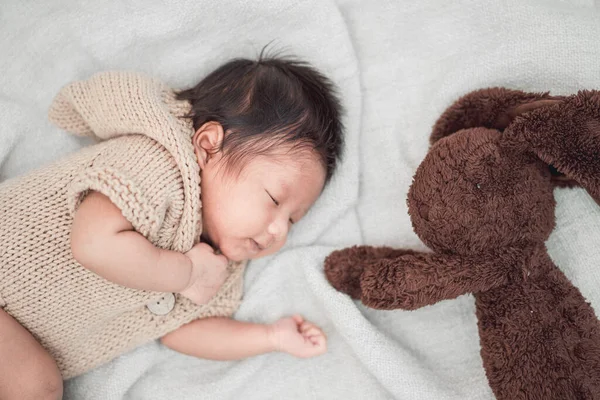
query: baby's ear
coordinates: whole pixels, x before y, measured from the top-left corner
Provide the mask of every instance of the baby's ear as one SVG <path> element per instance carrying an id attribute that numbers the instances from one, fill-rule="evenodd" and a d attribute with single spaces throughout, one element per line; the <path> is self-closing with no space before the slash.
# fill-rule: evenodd
<path id="1" fill-rule="evenodd" d="M 504 130 L 515 117 L 538 108 L 550 105 L 559 101 L 562 97 L 553 97 L 546 93 L 530 93 L 497 87 L 472 91 L 460 98 L 447 109 L 440 117 L 435 124 L 430 139 L 431 144 L 464 128 L 481 127 Z"/>
<path id="2" fill-rule="evenodd" d="M 600 91 L 581 91 L 576 95 L 568 97 L 554 105 L 537 109 L 518 118 L 505 130 L 503 139 L 508 141 L 532 152 L 544 162 L 551 165 L 558 171 L 587 189 L 591 196 L 600 204 Z"/>

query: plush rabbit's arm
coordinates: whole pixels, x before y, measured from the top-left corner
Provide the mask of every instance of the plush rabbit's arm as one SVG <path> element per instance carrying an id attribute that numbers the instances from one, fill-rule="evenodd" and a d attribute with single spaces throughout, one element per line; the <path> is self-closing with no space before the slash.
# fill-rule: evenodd
<path id="1" fill-rule="evenodd" d="M 468 257 L 456 255 L 421 253 L 412 253 L 393 258 L 388 258 L 380 260 L 367 266 L 360 278 L 360 298 L 364 304 L 370 307 L 380 309 L 400 309 L 411 310 L 436 303 L 442 300 L 455 298 L 463 294 L 480 292 L 505 285 L 516 271 L 514 257 Z"/>
<path id="2" fill-rule="evenodd" d="M 360 280 L 362 274 L 367 266 L 378 262 L 384 259 L 391 259 L 396 258 L 402 255 L 412 254 L 416 254 L 413 250 L 395 249 L 390 247 L 361 245 L 363 246 L 354 246 L 334 251 L 325 259 L 324 268 L 324 272 L 326 277 L 332 286 L 339 291 L 347 294 L 354 298 L 359 299 L 361 295 Z"/>

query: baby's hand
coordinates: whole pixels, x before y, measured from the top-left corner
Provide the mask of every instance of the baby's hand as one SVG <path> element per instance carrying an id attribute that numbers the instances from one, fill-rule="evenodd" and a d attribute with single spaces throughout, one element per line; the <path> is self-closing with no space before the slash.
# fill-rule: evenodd
<path id="1" fill-rule="evenodd" d="M 226 280 L 229 274 L 227 270 L 228 260 L 225 256 L 216 254 L 212 247 L 205 243 L 197 243 L 186 255 L 192 262 L 192 270 L 190 280 L 187 287 L 179 293 L 199 305 L 208 303 L 211 298 L 215 295 Z"/>
<path id="2" fill-rule="evenodd" d="M 271 339 L 276 350 L 288 353 L 299 358 L 308 358 L 320 355 L 325 353 L 327 349 L 326 344 L 326 337 L 322 330 L 310 322 L 306 321 L 299 314 L 292 317 L 282 318 L 270 326 L 270 333 Z"/>

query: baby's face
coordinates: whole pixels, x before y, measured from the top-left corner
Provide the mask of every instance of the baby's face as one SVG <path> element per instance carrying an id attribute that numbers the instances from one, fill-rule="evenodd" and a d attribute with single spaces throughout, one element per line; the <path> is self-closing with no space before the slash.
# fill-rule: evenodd
<path id="1" fill-rule="evenodd" d="M 230 260 L 237 261 L 262 257 L 276 252 L 284 245 L 291 225 L 301 219 L 317 199 L 323 188 L 325 180 L 325 170 L 314 154 L 307 150 L 281 155 L 257 156 L 244 165 L 241 173 L 237 174 L 219 163 L 221 153 L 214 155 L 202 170 L 201 179 L 203 235 Z"/>

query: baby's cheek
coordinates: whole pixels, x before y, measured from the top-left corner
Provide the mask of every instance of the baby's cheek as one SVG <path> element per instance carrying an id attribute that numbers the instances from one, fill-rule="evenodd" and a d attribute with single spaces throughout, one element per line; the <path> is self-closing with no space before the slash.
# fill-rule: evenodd
<path id="1" fill-rule="evenodd" d="M 272 215 L 272 211 L 271 207 L 265 207 L 264 205 L 254 210 L 250 211 L 250 216 L 247 220 L 248 224 L 246 225 L 257 235 L 261 235 L 265 234 L 268 230 L 269 226 L 273 219 Z"/>
<path id="2" fill-rule="evenodd" d="M 249 201 L 241 203 L 240 202 L 236 202 L 228 207 L 223 207 L 220 211 L 220 215 L 218 216 L 227 228 L 230 234 L 227 236 L 240 237 L 250 237 L 257 224 L 257 220 L 261 219 L 263 214 L 262 207 L 260 207 L 249 200 Z M 230 235 L 235 232 L 237 232 L 237 234 Z"/>

